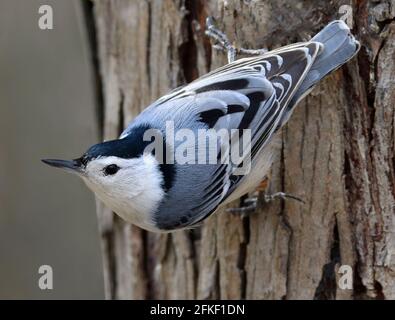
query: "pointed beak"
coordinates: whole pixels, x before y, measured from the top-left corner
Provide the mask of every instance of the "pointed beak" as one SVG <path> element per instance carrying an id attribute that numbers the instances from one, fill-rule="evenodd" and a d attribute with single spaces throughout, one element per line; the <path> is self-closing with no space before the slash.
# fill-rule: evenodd
<path id="1" fill-rule="evenodd" d="M 82 173 L 83 171 L 83 166 L 80 160 L 81 159 L 68 160 L 48 159 L 42 159 L 42 162 L 50 166 L 57 167 L 55 168 L 60 168 L 73 173 Z"/>

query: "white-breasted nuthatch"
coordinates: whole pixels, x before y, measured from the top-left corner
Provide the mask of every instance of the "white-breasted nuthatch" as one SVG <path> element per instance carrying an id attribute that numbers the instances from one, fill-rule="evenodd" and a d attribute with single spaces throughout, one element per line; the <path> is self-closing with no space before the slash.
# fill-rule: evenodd
<path id="1" fill-rule="evenodd" d="M 208 34 L 213 37 L 227 50 L 230 63 L 205 75 L 185 86 L 178 88 L 153 103 L 134 119 L 117 140 L 108 141 L 94 145 L 80 158 L 73 160 L 43 160 L 46 164 L 73 172 L 80 176 L 102 201 L 112 210 L 126 220 L 148 230 L 164 232 L 196 226 L 220 207 L 253 190 L 267 174 L 271 164 L 272 149 L 270 144 L 275 134 L 287 121 L 298 102 L 325 76 L 345 63 L 357 53 L 360 47 L 345 23 L 341 21 L 333 21 L 309 41 L 286 46 L 266 53 L 250 50 L 262 54 L 258 56 L 234 60 L 236 50 L 221 32 L 215 29 L 208 19 Z M 183 143 L 169 147 L 170 138 L 165 127 L 170 120 L 176 130 L 187 129 L 194 133 L 201 129 L 250 130 L 250 151 L 251 171 L 244 175 L 234 174 L 238 166 L 233 163 L 220 162 L 205 164 L 169 162 L 167 156 Z M 157 156 L 158 151 L 145 152 L 152 141 L 143 136 L 150 130 L 155 130 L 163 134 L 164 154 L 160 162 Z M 192 146 L 193 151 L 206 160 L 207 147 Z M 215 141 L 221 149 L 224 140 L 219 138 Z M 239 52 L 249 53 L 247 49 Z"/>

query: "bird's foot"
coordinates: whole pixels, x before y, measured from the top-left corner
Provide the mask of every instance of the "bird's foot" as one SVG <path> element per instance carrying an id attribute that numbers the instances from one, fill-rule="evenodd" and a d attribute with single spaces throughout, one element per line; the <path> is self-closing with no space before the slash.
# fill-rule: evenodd
<path id="1" fill-rule="evenodd" d="M 278 198 L 285 200 L 290 199 L 295 200 L 304 204 L 305 202 L 304 200 L 299 197 L 295 196 L 296 195 L 289 194 L 282 192 L 276 192 L 278 193 L 270 194 L 264 194 L 264 198 L 263 198 L 265 203 L 269 203 Z"/>
<path id="2" fill-rule="evenodd" d="M 299 197 L 289 194 L 282 192 L 276 192 L 278 193 L 270 194 L 264 193 L 260 193 L 256 196 L 253 196 L 249 198 L 244 199 L 243 206 L 236 208 L 229 208 L 225 211 L 234 214 L 238 214 L 245 215 L 255 213 L 259 209 L 263 207 L 264 205 L 272 202 L 276 199 L 289 200 L 287 199 L 295 200 L 304 204 L 304 200 Z"/>
<path id="3" fill-rule="evenodd" d="M 228 62 L 229 63 L 233 62 L 235 60 L 236 56 L 236 50 L 235 46 L 231 43 L 225 33 L 216 28 L 214 24 L 214 20 L 213 17 L 207 17 L 206 22 L 206 29 L 205 34 L 216 41 L 218 43 L 212 47 L 219 50 L 223 50 L 227 52 Z"/>
<path id="4" fill-rule="evenodd" d="M 257 196 L 252 196 L 254 197 L 244 199 L 243 202 L 243 206 L 235 208 L 230 208 L 226 209 L 226 212 L 234 214 L 248 215 L 249 214 L 256 212 L 259 206 L 258 204 L 259 200 L 259 197 Z"/>
<path id="5" fill-rule="evenodd" d="M 213 44 L 213 48 L 221 51 L 226 51 L 228 59 L 228 63 L 234 62 L 236 58 L 236 54 L 255 55 L 261 55 L 267 52 L 267 49 L 254 49 L 236 48 L 229 40 L 225 33 L 219 30 L 214 24 L 214 19 L 211 17 L 207 17 L 206 22 L 206 29 L 205 34 L 218 43 L 214 45 Z"/>

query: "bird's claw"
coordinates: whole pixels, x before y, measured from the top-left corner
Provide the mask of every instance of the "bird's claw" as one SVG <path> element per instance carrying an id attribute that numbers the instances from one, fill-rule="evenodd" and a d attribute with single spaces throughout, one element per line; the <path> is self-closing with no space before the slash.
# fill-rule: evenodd
<path id="1" fill-rule="evenodd" d="M 256 212 L 260 208 L 261 204 L 267 204 L 279 198 L 283 200 L 289 200 L 287 199 L 295 200 L 304 204 L 305 204 L 305 201 L 299 197 L 289 194 L 282 192 L 278 192 L 273 194 L 263 194 L 262 199 L 258 196 L 252 196 L 254 197 L 244 199 L 243 204 L 247 206 L 244 206 L 236 208 L 230 208 L 226 209 L 226 212 L 237 214 L 243 214 L 241 215 L 250 214 Z"/>
<path id="2" fill-rule="evenodd" d="M 290 199 L 295 200 L 304 204 L 305 204 L 305 201 L 299 197 L 289 194 L 282 192 L 276 192 L 278 193 L 270 194 L 264 194 L 264 200 L 267 204 L 268 203 L 276 199 L 277 198 L 284 200 Z"/>
<path id="3" fill-rule="evenodd" d="M 213 39 L 217 43 L 213 46 L 216 50 L 225 51 L 227 52 L 228 59 L 228 63 L 235 61 L 237 53 L 241 54 L 250 55 L 261 55 L 267 52 L 267 49 L 254 49 L 236 48 L 229 40 L 225 33 L 220 30 L 215 26 L 213 17 L 210 16 L 206 18 L 206 29 L 205 34 L 209 37 Z"/>

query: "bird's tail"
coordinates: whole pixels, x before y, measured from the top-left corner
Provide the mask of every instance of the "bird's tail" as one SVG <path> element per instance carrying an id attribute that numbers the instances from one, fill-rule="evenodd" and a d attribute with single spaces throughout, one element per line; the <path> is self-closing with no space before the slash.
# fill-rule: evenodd
<path id="1" fill-rule="evenodd" d="M 342 20 L 336 20 L 329 24 L 315 36 L 310 40 L 323 44 L 322 49 L 302 83 L 298 89 L 290 105 L 294 105 L 313 89 L 314 86 L 324 77 L 344 64 L 353 57 L 354 57 L 360 48 L 360 44 L 351 33 L 349 28 Z"/>

